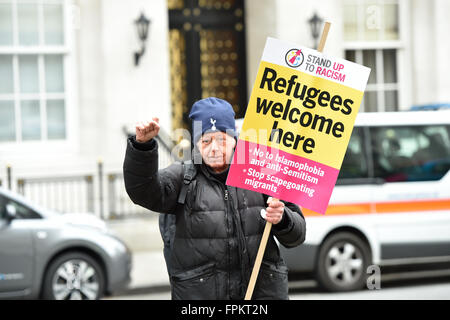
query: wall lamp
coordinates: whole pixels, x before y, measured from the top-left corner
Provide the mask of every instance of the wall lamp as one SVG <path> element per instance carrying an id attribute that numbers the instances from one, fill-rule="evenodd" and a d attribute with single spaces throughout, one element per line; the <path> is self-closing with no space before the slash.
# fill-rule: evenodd
<path id="1" fill-rule="evenodd" d="M 139 63 L 139 61 L 145 52 L 145 43 L 147 39 L 148 35 L 149 28 L 151 21 L 143 14 L 145 13 L 141 13 L 140 17 L 133 23 L 135 23 L 139 39 L 141 42 L 141 50 L 134 53 L 135 65 L 136 67 Z"/>
<path id="2" fill-rule="evenodd" d="M 317 49 L 318 45 L 318 41 L 320 34 L 321 28 L 323 21 L 317 14 L 316 11 L 314 14 L 308 21 L 309 24 L 311 29 L 311 34 L 314 41 L 314 48 Z"/>

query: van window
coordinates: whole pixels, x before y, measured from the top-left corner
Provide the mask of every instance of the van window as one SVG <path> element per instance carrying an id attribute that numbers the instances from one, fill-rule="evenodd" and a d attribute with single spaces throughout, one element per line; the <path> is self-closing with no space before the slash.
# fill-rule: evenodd
<path id="1" fill-rule="evenodd" d="M 375 177 L 381 178 L 388 182 L 440 180 L 447 173 L 450 168 L 450 130 L 449 126 L 441 125 L 434 125 L 432 126 L 410 126 L 388 127 L 374 127 L 370 129 L 371 135 L 372 150 L 374 159 L 374 171 Z"/>
<path id="2" fill-rule="evenodd" d="M 364 150 L 363 145 L 363 141 L 362 128 L 357 128 L 355 127 L 352 133 L 344 159 L 339 173 L 338 180 L 349 179 L 353 179 L 368 178 L 368 168 L 367 161 Z"/>

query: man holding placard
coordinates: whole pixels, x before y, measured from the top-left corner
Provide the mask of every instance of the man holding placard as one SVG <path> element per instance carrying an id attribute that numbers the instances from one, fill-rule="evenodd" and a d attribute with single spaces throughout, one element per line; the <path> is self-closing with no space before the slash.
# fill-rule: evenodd
<path id="1" fill-rule="evenodd" d="M 176 214 L 176 233 L 170 248 L 172 295 L 173 299 L 243 299 L 253 299 L 264 298 L 287 299 L 287 271 L 274 238 L 287 247 L 297 246 L 305 241 L 305 221 L 296 203 L 316 212 L 325 213 L 350 137 L 369 74 L 371 69 L 337 58 L 328 57 L 317 51 L 274 39 L 268 38 L 249 103 L 239 139 L 234 136 L 234 113 L 231 106 L 221 99 L 207 98 L 194 104 L 189 117 L 194 121 L 194 160 L 200 158 L 202 164 L 195 164 L 195 170 L 186 170 L 179 163 L 157 172 L 157 147 L 152 138 L 159 132 L 157 120 L 136 126 L 136 138 L 129 140 L 124 166 L 124 174 L 128 194 L 134 202 L 152 210 Z M 330 25 L 326 23 L 320 46 L 322 50 Z M 190 183 L 196 171 L 195 185 Z M 264 210 L 266 201 L 269 207 Z"/>

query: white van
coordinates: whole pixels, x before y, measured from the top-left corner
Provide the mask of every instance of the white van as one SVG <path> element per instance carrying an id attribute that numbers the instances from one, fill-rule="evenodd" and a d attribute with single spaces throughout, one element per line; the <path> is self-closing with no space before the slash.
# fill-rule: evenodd
<path id="1" fill-rule="evenodd" d="M 358 115 L 355 126 L 326 215 L 322 215 L 303 209 L 307 224 L 306 242 L 294 249 L 279 248 L 291 272 L 313 272 L 320 285 L 331 291 L 343 291 L 359 289 L 365 287 L 367 276 L 367 267 L 373 264 L 381 266 L 450 261 L 450 111 L 363 113 Z"/>

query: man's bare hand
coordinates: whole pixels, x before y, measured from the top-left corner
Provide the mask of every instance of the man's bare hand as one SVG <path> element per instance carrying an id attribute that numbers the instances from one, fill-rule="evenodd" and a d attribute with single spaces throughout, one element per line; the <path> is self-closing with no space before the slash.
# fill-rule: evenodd
<path id="1" fill-rule="evenodd" d="M 160 128 L 159 122 L 159 118 L 153 116 L 152 121 L 137 122 L 136 127 L 136 141 L 140 143 L 144 143 L 147 142 L 158 135 Z"/>
<path id="2" fill-rule="evenodd" d="M 284 211 L 284 207 L 285 207 L 284 203 L 278 200 L 271 197 L 269 197 L 268 202 L 267 200 L 268 206 L 265 210 L 263 208 L 264 214 L 262 213 L 263 218 L 267 221 L 272 223 L 273 224 L 278 224 L 282 219 Z"/>

